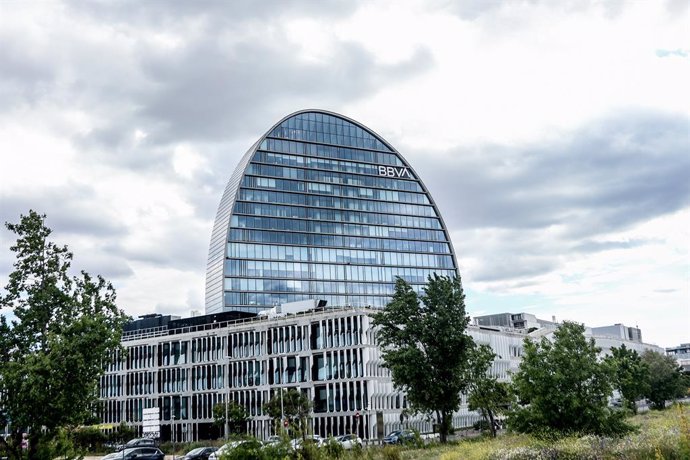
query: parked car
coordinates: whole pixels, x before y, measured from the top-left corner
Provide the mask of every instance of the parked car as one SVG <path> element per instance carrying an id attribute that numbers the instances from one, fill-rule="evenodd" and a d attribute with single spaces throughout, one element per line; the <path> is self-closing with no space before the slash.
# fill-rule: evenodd
<path id="1" fill-rule="evenodd" d="M 156 441 L 152 438 L 135 438 L 122 445 L 119 445 L 117 448 L 118 452 L 129 448 L 140 447 L 157 447 Z"/>
<path id="2" fill-rule="evenodd" d="M 183 458 L 185 460 L 208 460 L 210 455 L 218 449 L 215 447 L 198 447 L 188 452 Z"/>
<path id="3" fill-rule="evenodd" d="M 312 435 L 310 436 L 306 436 L 306 442 L 313 442 L 317 447 L 321 447 L 325 442 L 324 438 L 318 435 Z M 298 438 L 291 441 L 291 446 L 293 449 L 297 449 L 301 447 L 303 442 L 303 438 Z"/>
<path id="4" fill-rule="evenodd" d="M 122 459 L 123 455 L 123 452 L 121 451 L 116 451 L 116 452 L 108 454 L 100 459 L 103 460 L 115 460 Z"/>
<path id="5" fill-rule="evenodd" d="M 279 444 L 281 441 L 281 437 L 277 435 L 274 435 L 270 436 L 262 443 L 267 446 L 272 445 Z"/>
<path id="6" fill-rule="evenodd" d="M 225 444 L 213 452 L 209 454 L 208 460 L 218 460 L 224 453 L 250 441 L 246 440 L 239 440 L 235 441 L 232 441 Z"/>
<path id="7" fill-rule="evenodd" d="M 354 434 L 346 434 L 348 435 L 343 435 L 336 438 L 336 441 L 340 443 L 345 450 L 349 450 L 358 447 L 362 447 L 362 442 L 361 438 Z"/>
<path id="8" fill-rule="evenodd" d="M 134 448 L 129 448 L 122 451 L 123 456 L 122 457 L 123 460 L 164 460 L 165 455 L 160 449 L 153 447 L 138 447 Z"/>
<path id="9" fill-rule="evenodd" d="M 383 440 L 384 444 L 405 444 L 403 443 L 414 441 L 415 437 L 415 433 L 410 430 L 401 430 L 392 432 L 386 436 Z"/>

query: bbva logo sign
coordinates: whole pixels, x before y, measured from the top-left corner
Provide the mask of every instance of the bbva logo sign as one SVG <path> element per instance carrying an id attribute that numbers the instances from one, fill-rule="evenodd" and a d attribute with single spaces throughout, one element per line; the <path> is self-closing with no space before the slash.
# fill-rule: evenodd
<path id="1" fill-rule="evenodd" d="M 378 172 L 380 176 L 399 178 L 405 177 L 411 179 L 412 177 L 410 173 L 406 167 L 381 166 L 378 166 Z"/>

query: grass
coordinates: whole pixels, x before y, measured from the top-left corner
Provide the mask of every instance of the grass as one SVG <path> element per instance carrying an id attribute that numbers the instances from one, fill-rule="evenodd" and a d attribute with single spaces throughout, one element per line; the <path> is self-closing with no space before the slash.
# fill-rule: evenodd
<path id="1" fill-rule="evenodd" d="M 653 411 L 630 418 L 630 422 L 639 428 L 636 432 L 618 439 L 594 436 L 568 437 L 553 441 L 540 440 L 530 436 L 509 433 L 494 439 L 486 437 L 466 440 L 446 445 L 433 445 L 420 449 L 369 449 L 364 457 L 374 460 L 380 459 L 389 460 L 507 460 L 571 459 L 612 460 L 659 460 L 690 459 L 690 407 L 677 405 L 664 411 Z"/>
<path id="2" fill-rule="evenodd" d="M 369 460 L 555 460 L 565 459 L 581 460 L 673 460 L 690 459 L 690 406 L 677 405 L 664 411 L 651 411 L 634 417 L 628 420 L 639 429 L 636 432 L 618 439 L 588 435 L 580 437 L 571 436 L 554 441 L 545 441 L 526 435 L 508 433 L 493 439 L 488 437 L 470 438 L 460 441 L 443 445 L 435 443 L 419 448 L 410 448 L 391 446 L 366 448 L 360 451 L 344 452 L 339 459 L 344 460 L 364 459 Z M 319 448 L 304 458 L 312 458 L 316 460 L 328 460 L 325 450 Z M 185 452 L 196 446 L 191 444 L 177 444 L 178 453 Z M 221 440 L 213 444 L 222 444 Z M 171 449 L 165 451 L 170 453 Z"/>

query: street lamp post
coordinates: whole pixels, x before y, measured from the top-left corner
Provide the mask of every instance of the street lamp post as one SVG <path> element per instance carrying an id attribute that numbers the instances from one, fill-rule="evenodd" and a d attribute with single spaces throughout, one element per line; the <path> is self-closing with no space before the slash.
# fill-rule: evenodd
<path id="1" fill-rule="evenodd" d="M 172 430 L 172 434 L 173 454 L 173 460 L 175 460 L 176 446 L 175 448 L 176 438 L 175 422 L 176 418 L 175 414 L 173 413 L 171 426 Z M 173 411 L 174 412 L 174 408 L 173 407 Z"/>
<path id="2" fill-rule="evenodd" d="M 224 406 L 225 404 L 225 426 L 224 431 L 226 441 L 229 436 L 229 428 L 228 411 L 229 395 L 230 381 L 229 383 L 230 375 L 230 362 L 229 347 L 228 343 L 228 351 L 226 359 L 227 365 L 227 372 L 226 370 L 227 377 L 225 381 L 226 388 Z"/>

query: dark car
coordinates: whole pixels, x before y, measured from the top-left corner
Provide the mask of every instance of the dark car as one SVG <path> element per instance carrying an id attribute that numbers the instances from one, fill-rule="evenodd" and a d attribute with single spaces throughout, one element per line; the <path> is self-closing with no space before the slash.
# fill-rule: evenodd
<path id="1" fill-rule="evenodd" d="M 183 458 L 185 460 L 208 460 L 210 454 L 216 451 L 218 449 L 215 447 L 200 447 L 192 450 L 187 453 Z"/>
<path id="2" fill-rule="evenodd" d="M 137 447 L 135 448 L 129 448 L 124 450 L 122 460 L 164 460 L 165 455 L 160 449 L 153 447 Z"/>
<path id="3" fill-rule="evenodd" d="M 384 444 L 402 444 L 414 441 L 415 437 L 415 433 L 410 430 L 400 430 L 392 432 L 387 436 L 383 440 Z"/>
<path id="4" fill-rule="evenodd" d="M 140 447 L 156 447 L 156 441 L 151 438 L 136 438 L 127 442 L 126 444 L 118 446 L 116 450 L 121 451 L 129 448 Z"/>

